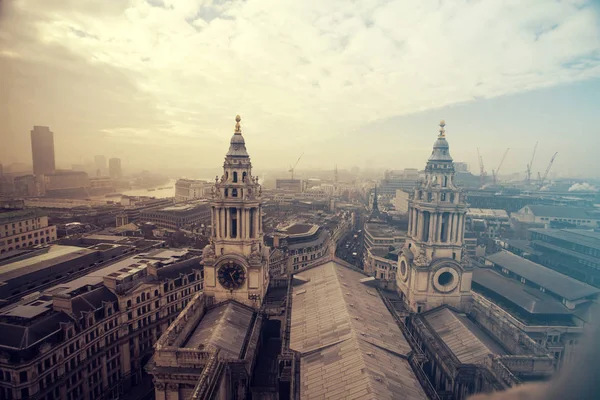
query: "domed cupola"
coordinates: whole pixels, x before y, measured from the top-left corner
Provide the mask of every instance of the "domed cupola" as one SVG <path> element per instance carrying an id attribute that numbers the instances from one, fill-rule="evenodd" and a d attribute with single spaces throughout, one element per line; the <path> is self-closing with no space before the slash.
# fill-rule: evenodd
<path id="1" fill-rule="evenodd" d="M 242 135 L 240 123 L 241 119 L 239 115 L 236 116 L 236 122 L 234 134 L 231 139 L 229 149 L 225 157 L 243 157 L 248 158 L 249 156 L 246 149 L 244 139 Z"/>

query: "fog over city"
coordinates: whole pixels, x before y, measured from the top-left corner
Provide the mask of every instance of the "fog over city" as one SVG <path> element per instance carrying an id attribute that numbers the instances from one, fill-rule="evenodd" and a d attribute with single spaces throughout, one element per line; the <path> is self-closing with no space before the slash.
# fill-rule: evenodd
<path id="1" fill-rule="evenodd" d="M 122 158 L 126 169 L 176 168 L 189 169 L 217 166 L 222 160 L 223 140 L 232 133 L 234 116 L 240 113 L 257 167 L 285 169 L 303 152 L 303 168 L 398 168 L 422 168 L 422 154 L 429 152 L 436 122 L 445 117 L 456 158 L 478 169 L 477 146 L 490 169 L 499 163 L 504 148 L 511 148 L 502 172 L 523 174 L 535 142 L 539 141 L 536 171 L 543 171 L 554 152 L 560 152 L 552 171 L 561 176 L 598 176 L 600 136 L 596 114 L 600 96 L 600 20 L 598 3 L 584 0 L 562 1 L 333 1 L 85 0 L 17 0 L 0 2 L 0 102 L 1 138 L 0 161 L 5 165 L 16 162 L 31 163 L 29 130 L 35 125 L 49 126 L 54 133 L 58 168 L 89 160 L 98 153 Z"/>

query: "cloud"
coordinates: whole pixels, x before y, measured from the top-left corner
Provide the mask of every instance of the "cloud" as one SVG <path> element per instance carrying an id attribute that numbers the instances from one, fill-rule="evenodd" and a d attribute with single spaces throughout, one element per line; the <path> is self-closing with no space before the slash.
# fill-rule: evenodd
<path id="1" fill-rule="evenodd" d="M 253 155 L 283 162 L 293 152 L 309 143 L 322 143 L 329 152 L 346 134 L 374 121 L 458 103 L 511 94 L 600 76 L 600 26 L 597 12 L 582 1 L 450 1 L 371 1 L 213 0 L 125 0 L 113 2 L 85 0 L 15 0 L 0 26 L 0 67 L 9 71 L 9 97 L 19 121 L 9 125 L 20 132 L 34 124 L 43 124 L 39 109 L 61 116 L 61 121 L 47 117 L 55 130 L 66 131 L 114 132 L 110 139 L 121 145 L 136 144 L 139 137 L 189 137 L 198 152 L 202 144 L 225 141 L 236 113 L 242 114 L 244 131 L 252 137 Z M 221 159 L 225 143 L 203 155 L 207 165 Z M 316 164 L 327 152 L 312 148 L 307 158 Z"/>

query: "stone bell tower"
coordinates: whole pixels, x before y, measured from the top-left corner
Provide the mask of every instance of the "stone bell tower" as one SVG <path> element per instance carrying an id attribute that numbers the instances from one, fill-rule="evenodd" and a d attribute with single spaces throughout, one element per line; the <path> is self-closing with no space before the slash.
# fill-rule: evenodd
<path id="1" fill-rule="evenodd" d="M 237 115 L 235 130 L 230 142 L 230 146 L 225 158 L 222 176 L 216 178 L 211 200 L 211 211 L 212 227 L 210 243 L 204 250 L 204 291 L 207 296 L 213 297 L 216 303 L 230 299 L 257 308 L 262 304 L 269 280 L 268 268 L 269 252 L 263 241 L 261 196 L 262 191 L 257 178 L 252 176 L 252 167 L 240 126 L 241 117 Z"/>
<path id="2" fill-rule="evenodd" d="M 463 244 L 466 208 L 465 198 L 454 182 L 455 173 L 453 160 L 450 154 L 445 132 L 445 122 L 441 120 L 439 134 L 425 168 L 425 178 L 410 196 L 409 203 L 409 219 L 408 238 L 398 260 L 397 286 L 400 294 L 411 311 L 420 312 L 445 304 L 462 309 L 468 308 L 471 298 L 470 292 L 471 286 L 472 270 L 467 260 L 463 258 Z"/>

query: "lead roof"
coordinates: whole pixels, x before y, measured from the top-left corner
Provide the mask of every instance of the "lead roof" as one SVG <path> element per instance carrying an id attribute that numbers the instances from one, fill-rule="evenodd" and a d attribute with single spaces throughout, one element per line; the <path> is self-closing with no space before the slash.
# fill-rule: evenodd
<path id="1" fill-rule="evenodd" d="M 301 353 L 300 392 L 301 399 L 342 398 L 371 399 L 427 399 L 407 360 L 411 349 L 395 321 L 375 289 L 367 287 L 359 281 L 366 276 L 345 268 L 334 262 L 330 262 L 297 275 L 307 281 L 293 289 L 292 304 L 290 348 Z"/>

